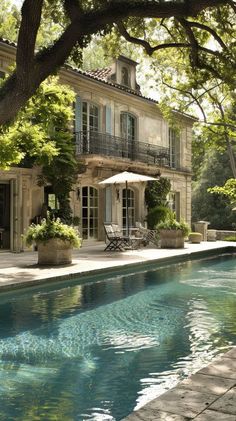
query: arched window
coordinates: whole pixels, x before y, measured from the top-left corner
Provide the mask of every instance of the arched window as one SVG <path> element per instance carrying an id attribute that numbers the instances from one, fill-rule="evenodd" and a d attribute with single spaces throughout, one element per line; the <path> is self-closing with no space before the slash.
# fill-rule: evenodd
<path id="1" fill-rule="evenodd" d="M 121 72 L 121 84 L 126 86 L 130 87 L 130 73 L 127 67 L 122 67 Z"/>

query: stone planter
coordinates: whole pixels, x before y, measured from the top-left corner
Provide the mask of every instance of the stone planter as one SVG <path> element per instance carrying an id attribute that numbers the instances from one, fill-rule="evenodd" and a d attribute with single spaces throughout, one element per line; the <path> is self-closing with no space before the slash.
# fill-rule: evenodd
<path id="1" fill-rule="evenodd" d="M 53 238 L 44 243 L 40 242 L 37 244 L 38 248 L 38 265 L 56 265 L 71 264 L 72 260 L 72 247 L 69 241 L 65 241 L 58 238 Z"/>
<path id="2" fill-rule="evenodd" d="M 207 241 L 216 241 L 216 230 L 214 229 L 211 229 L 207 230 Z"/>
<path id="3" fill-rule="evenodd" d="M 203 237 L 201 233 L 193 232 L 195 233 L 190 233 L 189 236 L 189 242 L 194 243 L 201 243 Z"/>
<path id="4" fill-rule="evenodd" d="M 184 236 L 182 231 L 180 230 L 175 230 L 161 229 L 160 232 L 160 238 L 161 248 L 184 248 Z"/>

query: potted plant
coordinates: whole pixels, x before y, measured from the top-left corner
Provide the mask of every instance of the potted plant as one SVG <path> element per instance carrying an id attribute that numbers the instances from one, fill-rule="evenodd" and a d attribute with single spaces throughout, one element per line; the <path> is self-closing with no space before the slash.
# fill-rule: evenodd
<path id="1" fill-rule="evenodd" d="M 179 222 L 175 218 L 175 214 L 173 213 L 168 216 L 168 218 L 164 221 L 159 223 L 157 226 L 160 236 L 161 248 L 184 248 L 184 240 L 190 231 L 190 228 L 188 224 L 184 221 L 183 220 Z"/>
<path id="2" fill-rule="evenodd" d="M 30 246 L 35 243 L 37 245 L 38 253 L 38 264 L 45 265 L 51 265 L 70 264 L 72 261 L 72 248 L 75 247 L 79 248 L 81 245 L 81 239 L 80 239 L 77 231 L 72 227 L 62 223 L 60 219 L 50 218 L 48 213 L 47 218 L 42 220 L 41 224 L 31 224 L 25 236 L 26 244 Z"/>

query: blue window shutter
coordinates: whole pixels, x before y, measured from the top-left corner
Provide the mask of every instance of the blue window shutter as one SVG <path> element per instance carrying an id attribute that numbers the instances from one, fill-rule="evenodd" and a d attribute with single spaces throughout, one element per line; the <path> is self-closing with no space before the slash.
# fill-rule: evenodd
<path id="1" fill-rule="evenodd" d="M 106 107 L 106 133 L 111 134 L 112 134 L 112 118 L 111 120 L 112 115 L 111 111 L 111 107 L 107 106 Z"/>
<path id="2" fill-rule="evenodd" d="M 83 129 L 81 129 L 82 111 L 82 102 L 80 97 L 78 96 L 76 96 L 75 105 L 75 132 L 79 132 Z"/>

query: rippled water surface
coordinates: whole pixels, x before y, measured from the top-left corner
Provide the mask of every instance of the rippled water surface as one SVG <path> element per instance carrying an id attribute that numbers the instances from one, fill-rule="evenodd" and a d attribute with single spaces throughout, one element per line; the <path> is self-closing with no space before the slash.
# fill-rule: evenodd
<path id="1" fill-rule="evenodd" d="M 226 256 L 207 260 L 183 263 L 165 268 L 106 279 L 84 285 L 66 285 L 59 289 L 46 289 L 42 292 L 13 293 L 11 297 L 4 296 L 0 297 L 0 420 L 42 421 L 59 420 L 67 421 L 80 420 L 119 420 L 178 382 L 186 376 L 210 362 L 215 355 L 229 349 L 232 344 L 236 344 L 236 256 Z"/>

